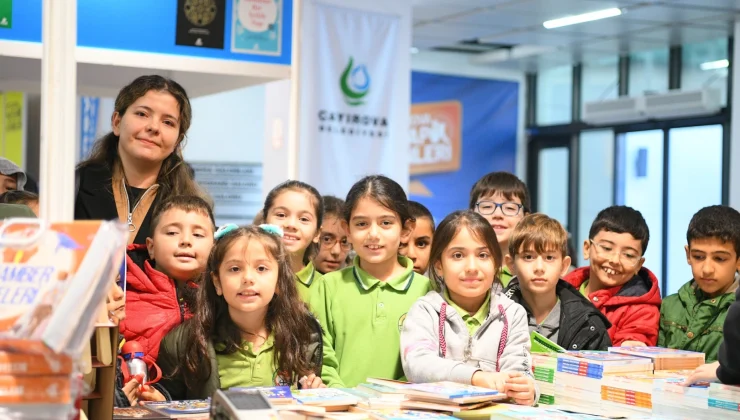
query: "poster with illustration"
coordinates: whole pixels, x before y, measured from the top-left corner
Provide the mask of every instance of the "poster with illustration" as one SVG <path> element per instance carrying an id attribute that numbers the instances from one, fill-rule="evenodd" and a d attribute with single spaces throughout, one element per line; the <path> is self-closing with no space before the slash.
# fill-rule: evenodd
<path id="1" fill-rule="evenodd" d="M 424 204 L 431 212 L 437 224 L 452 211 L 468 208 L 471 187 L 481 176 L 494 171 L 515 172 L 517 141 L 519 84 L 515 82 L 437 74 L 414 71 L 412 75 L 412 102 L 409 132 L 410 173 L 409 198 Z"/>
<path id="2" fill-rule="evenodd" d="M 282 42 L 280 29 L 282 16 L 282 0 L 233 0 L 232 17 L 233 23 L 232 27 L 231 52 L 261 55 L 272 55 L 279 56 L 281 52 Z"/>

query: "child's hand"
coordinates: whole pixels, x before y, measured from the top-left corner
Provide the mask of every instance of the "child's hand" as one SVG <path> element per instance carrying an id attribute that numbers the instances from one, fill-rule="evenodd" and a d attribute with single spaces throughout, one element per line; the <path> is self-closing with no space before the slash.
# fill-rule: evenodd
<path id="1" fill-rule="evenodd" d="M 134 378 L 133 378 L 127 382 L 122 389 L 124 393 L 128 399 L 130 404 L 135 407 L 139 398 L 138 393 L 140 383 Z"/>
<path id="2" fill-rule="evenodd" d="M 695 369 L 695 370 L 686 380 L 682 385 L 687 386 L 700 382 L 717 382 L 718 380 L 716 372 L 719 366 L 719 361 L 716 362 L 702 365 Z"/>
<path id="3" fill-rule="evenodd" d="M 533 380 L 520 372 L 509 372 L 510 378 L 506 380 L 505 389 L 507 397 L 513 399 L 516 404 L 527 406 L 533 406 L 535 403 L 535 385 Z"/>
<path id="4" fill-rule="evenodd" d="M 506 382 L 510 377 L 510 373 L 502 372 L 499 373 L 478 371 L 474 373 L 471 381 L 472 385 L 490 389 L 494 389 L 501 393 L 505 392 L 505 386 Z"/>
<path id="5" fill-rule="evenodd" d="M 312 374 L 303 377 L 298 381 L 303 389 L 326 388 L 326 386 L 323 382 L 321 378 L 312 373 Z"/>
<path id="6" fill-rule="evenodd" d="M 139 399 L 142 401 L 166 401 L 166 398 L 156 389 L 147 385 L 143 385 L 139 394 Z M 141 401 L 140 404 L 144 404 Z"/>
<path id="7" fill-rule="evenodd" d="M 621 347 L 646 347 L 648 346 L 644 343 L 639 341 L 631 340 L 625 340 L 621 345 Z"/>

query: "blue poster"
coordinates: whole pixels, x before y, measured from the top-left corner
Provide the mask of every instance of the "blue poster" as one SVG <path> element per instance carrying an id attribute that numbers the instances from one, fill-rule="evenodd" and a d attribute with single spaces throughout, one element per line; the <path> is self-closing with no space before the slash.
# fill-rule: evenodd
<path id="1" fill-rule="evenodd" d="M 474 183 L 485 174 L 495 171 L 515 172 L 517 144 L 519 84 L 514 82 L 451 76 L 418 72 L 412 72 L 412 109 L 410 135 L 411 160 L 409 198 L 419 202 L 429 208 L 437 224 L 452 211 L 468 208 L 470 191 Z"/>
<path id="2" fill-rule="evenodd" d="M 243 53 L 259 55 L 274 55 L 279 56 L 281 52 L 281 33 L 280 29 L 282 16 L 281 0 L 233 0 L 234 4 L 232 14 L 233 26 L 231 51 L 235 53 Z"/>
<path id="3" fill-rule="evenodd" d="M 80 132 L 81 138 L 78 160 L 81 161 L 87 158 L 96 140 L 99 104 L 100 104 L 100 99 L 96 97 L 81 96 Z"/>

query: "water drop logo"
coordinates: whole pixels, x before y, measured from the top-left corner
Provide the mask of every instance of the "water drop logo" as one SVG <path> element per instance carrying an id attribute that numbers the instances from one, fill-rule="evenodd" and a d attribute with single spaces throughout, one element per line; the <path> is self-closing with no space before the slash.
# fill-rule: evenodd
<path id="1" fill-rule="evenodd" d="M 369 91 L 371 82 L 367 67 L 363 65 L 354 66 L 354 60 L 350 56 L 349 61 L 342 74 L 340 80 L 340 86 L 346 103 L 351 106 L 357 106 L 365 103 L 364 99 Z"/>

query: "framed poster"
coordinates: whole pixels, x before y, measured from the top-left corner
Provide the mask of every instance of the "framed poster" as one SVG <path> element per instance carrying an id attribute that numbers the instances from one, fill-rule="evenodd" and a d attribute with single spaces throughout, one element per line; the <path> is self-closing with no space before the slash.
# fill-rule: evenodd
<path id="1" fill-rule="evenodd" d="M 192 46 L 209 48 L 224 49 L 225 17 L 225 10 L 226 0 L 178 0 L 177 18 L 176 27 L 176 45 Z"/>
<path id="2" fill-rule="evenodd" d="M 258 55 L 280 55 L 282 46 L 281 32 L 282 18 L 282 6 L 283 0 L 233 0 L 232 17 L 231 51 L 235 53 L 242 53 Z"/>

